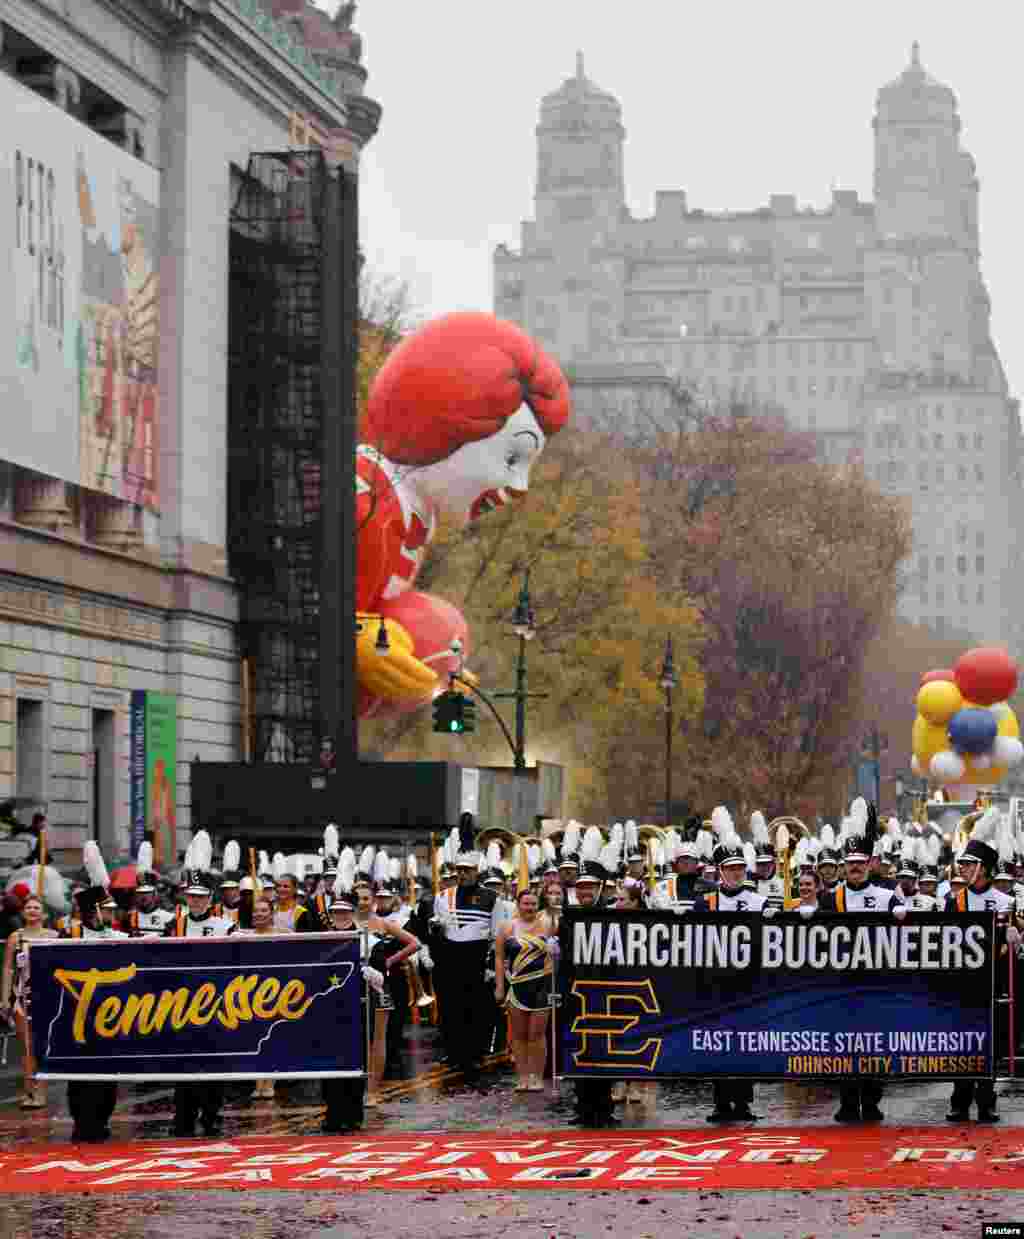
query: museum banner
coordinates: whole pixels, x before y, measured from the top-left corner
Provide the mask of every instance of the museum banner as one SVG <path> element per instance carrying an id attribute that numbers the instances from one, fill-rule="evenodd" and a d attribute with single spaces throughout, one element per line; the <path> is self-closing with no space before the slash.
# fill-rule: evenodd
<path id="1" fill-rule="evenodd" d="M 364 1075 L 366 1043 L 360 933 L 151 939 L 39 940 L 30 947 L 32 1041 L 40 1078 L 121 1082 L 356 1077 Z"/>
<path id="2" fill-rule="evenodd" d="M 856 916 L 782 914 L 769 920 L 749 914 L 681 915 L 572 907 L 566 910 L 561 927 L 559 1036 L 562 1074 L 582 1078 L 730 1077 L 792 1080 L 843 1076 L 879 1079 L 978 1079 L 994 1075 L 993 1018 L 995 917 L 981 913 L 945 918 L 935 914 L 911 914 L 901 922 L 881 913 Z"/>

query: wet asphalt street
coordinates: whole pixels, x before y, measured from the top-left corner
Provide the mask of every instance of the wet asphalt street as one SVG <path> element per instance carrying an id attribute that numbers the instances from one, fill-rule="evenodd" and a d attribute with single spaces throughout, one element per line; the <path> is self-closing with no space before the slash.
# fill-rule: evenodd
<path id="1" fill-rule="evenodd" d="M 234 1190 L 143 1192 L 104 1195 L 0 1196 L 0 1239 L 92 1239 L 292 1239 L 298 1234 L 337 1239 L 360 1235 L 409 1239 L 514 1235 L 527 1239 L 564 1239 L 620 1233 L 630 1239 L 683 1234 L 689 1239 L 777 1236 L 781 1239 L 912 1239 L 957 1235 L 981 1239 L 983 1222 L 1024 1221 L 1024 1171 L 1011 1172 L 1002 1191 L 965 1189 L 836 1191 L 644 1190 L 643 1183 L 625 1190 L 526 1191 L 444 1188 L 397 1191 L 382 1186 L 356 1192 L 314 1184 L 306 1191 L 263 1190 L 247 1183 Z M 429 1063 L 426 1047 L 413 1046 L 402 1078 L 386 1082 L 383 1105 L 367 1112 L 366 1136 L 418 1132 L 555 1131 L 569 1126 L 573 1113 L 571 1084 L 540 1094 L 514 1093 L 512 1073 L 503 1062 L 492 1065 L 477 1088 L 467 1088 L 459 1076 Z M 250 1085 L 232 1087 L 224 1113 L 224 1139 L 246 1136 L 316 1138 L 321 1114 L 315 1083 L 279 1084 L 274 1101 L 252 1102 Z M 71 1129 L 63 1084 L 50 1084 L 47 1110 L 27 1113 L 16 1108 L 17 1076 L 10 1070 L 0 1077 L 0 1150 L 50 1142 L 67 1147 Z M 688 1129 L 709 1133 L 710 1087 L 690 1082 L 659 1085 L 656 1100 L 619 1107 L 623 1130 Z M 756 1086 L 757 1131 L 783 1131 L 789 1127 L 831 1124 L 837 1101 L 831 1089 L 787 1084 Z M 160 1085 L 123 1088 L 113 1123 L 113 1142 L 166 1141 L 172 1113 L 171 1090 Z M 935 1126 L 937 1144 L 945 1138 L 949 1085 L 890 1087 L 883 1101 L 887 1127 Z M 1002 1123 L 991 1132 L 1006 1148 L 1024 1149 L 1024 1082 L 999 1086 Z M 200 1155 L 203 1139 L 185 1142 Z M 100 1156 L 92 1146 L 76 1155 Z"/>

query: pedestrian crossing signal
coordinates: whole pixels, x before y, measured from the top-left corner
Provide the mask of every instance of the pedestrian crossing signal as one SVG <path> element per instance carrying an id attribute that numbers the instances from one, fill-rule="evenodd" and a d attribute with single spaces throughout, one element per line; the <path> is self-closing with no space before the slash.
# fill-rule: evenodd
<path id="1" fill-rule="evenodd" d="M 476 723 L 476 710 L 474 700 L 461 693 L 451 689 L 438 695 L 433 701 L 433 732 L 444 734 L 462 734 L 474 731 Z"/>

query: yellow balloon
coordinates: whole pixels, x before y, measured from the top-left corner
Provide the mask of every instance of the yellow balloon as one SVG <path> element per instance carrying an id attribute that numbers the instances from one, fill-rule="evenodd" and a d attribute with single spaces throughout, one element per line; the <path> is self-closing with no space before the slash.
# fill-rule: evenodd
<path id="1" fill-rule="evenodd" d="M 969 758 L 965 758 L 966 768 L 965 773 L 960 782 L 965 784 L 990 785 L 997 783 L 1003 779 L 1007 772 L 1007 768 L 993 765 L 983 769 L 977 769 Z"/>
<path id="2" fill-rule="evenodd" d="M 932 681 L 922 686 L 917 697 L 917 707 L 921 715 L 932 724 L 943 725 L 963 706 L 963 699 L 956 685 L 948 681 Z"/>
<path id="3" fill-rule="evenodd" d="M 1002 736 L 1007 736 L 1015 738 L 1020 738 L 1020 730 L 1019 723 L 1014 711 L 1007 705 L 1005 709 L 998 721 L 998 734 Z"/>
<path id="4" fill-rule="evenodd" d="M 927 772 L 931 759 L 935 754 L 951 747 L 949 741 L 946 727 L 931 723 L 920 713 L 915 719 L 912 731 L 912 750 L 923 771 Z"/>

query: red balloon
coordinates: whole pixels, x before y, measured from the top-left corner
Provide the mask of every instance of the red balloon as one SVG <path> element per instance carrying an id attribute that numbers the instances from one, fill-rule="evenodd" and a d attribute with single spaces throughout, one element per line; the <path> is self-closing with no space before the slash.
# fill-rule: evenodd
<path id="1" fill-rule="evenodd" d="M 956 682 L 956 678 L 953 670 L 949 669 L 938 669 L 927 672 L 921 677 L 921 685 L 932 682 L 937 681 Z"/>
<path id="2" fill-rule="evenodd" d="M 997 647 L 979 647 L 966 652 L 957 662 L 954 669 L 955 681 L 963 696 L 972 702 L 983 706 L 987 706 L 1007 700 L 1016 691 L 1018 675 L 1016 663 L 1005 650 Z"/>

